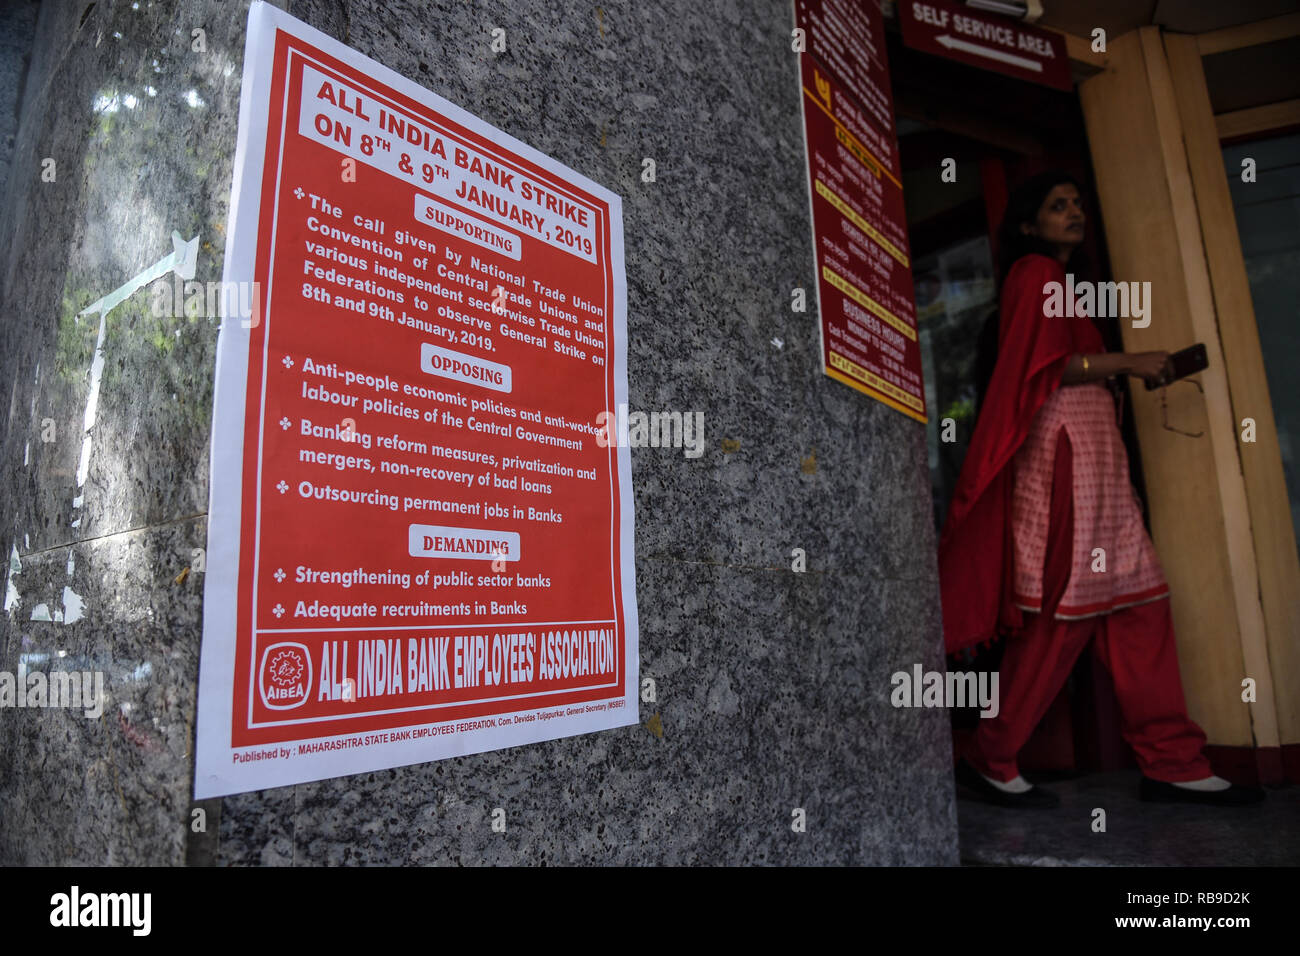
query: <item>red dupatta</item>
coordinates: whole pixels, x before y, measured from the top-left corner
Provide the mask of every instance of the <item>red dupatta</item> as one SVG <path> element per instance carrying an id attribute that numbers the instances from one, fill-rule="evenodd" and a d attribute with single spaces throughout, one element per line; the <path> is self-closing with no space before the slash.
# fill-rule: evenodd
<path id="1" fill-rule="evenodd" d="M 1001 294 L 998 357 L 956 487 L 938 549 L 944 633 L 949 655 L 1023 626 L 1023 615 L 1012 603 L 1013 555 L 1011 533 L 1012 460 L 1026 438 L 1037 412 L 1058 387 L 1067 362 L 1073 354 L 1104 352 L 1103 340 L 1088 318 L 1046 317 L 1047 283 L 1058 282 L 1062 301 L 1066 295 L 1064 266 L 1051 257 L 1032 253 L 1017 260 L 1006 277 Z"/>

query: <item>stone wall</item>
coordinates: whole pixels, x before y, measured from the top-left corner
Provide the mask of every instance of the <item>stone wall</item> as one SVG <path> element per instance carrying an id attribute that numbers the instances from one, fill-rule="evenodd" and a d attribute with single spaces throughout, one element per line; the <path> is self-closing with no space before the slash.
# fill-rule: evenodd
<path id="1" fill-rule="evenodd" d="M 296 1 L 288 11 L 622 195 L 624 201 L 631 408 L 704 411 L 708 450 L 696 460 L 673 448 L 632 451 L 642 677 L 656 681 L 657 702 L 642 704 L 641 725 L 525 747 L 205 802 L 207 833 L 192 833 L 193 738 L 203 588 L 194 550 L 204 548 L 216 318 L 154 318 L 144 289 L 110 313 L 100 343 L 98 318 L 77 313 L 171 251 L 171 231 L 201 238 L 197 279 L 221 279 L 247 12 L 246 2 L 42 2 L 0 229 L 0 395 L 7 413 L 0 436 L 0 548 L 12 561 L 0 631 L 0 668 L 103 670 L 109 702 L 98 719 L 67 710 L 0 709 L 0 864 L 579 863 L 956 863 L 957 854 L 947 711 L 891 708 L 890 673 L 943 663 L 924 427 L 820 374 L 798 76 L 787 1 L 638 4 Z M 808 289 L 810 312 L 791 312 L 792 288 Z M 507 30 L 507 53 L 490 52 L 491 28 Z M 791 571 L 791 549 L 807 551 L 807 573 Z M 506 833 L 491 830 L 493 807 L 506 810 Z M 806 811 L 806 833 L 791 831 L 793 809 Z M 645 157 L 657 163 L 656 182 L 640 179 Z M 42 180 L 43 158 L 55 159 L 55 181 Z"/>

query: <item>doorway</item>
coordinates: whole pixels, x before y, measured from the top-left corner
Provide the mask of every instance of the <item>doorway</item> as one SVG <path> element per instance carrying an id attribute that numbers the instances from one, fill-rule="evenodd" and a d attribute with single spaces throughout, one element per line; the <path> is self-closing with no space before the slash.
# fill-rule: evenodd
<path id="1" fill-rule="evenodd" d="M 997 300 L 997 232 L 1011 188 L 1024 179 L 1047 168 L 1063 169 L 1084 185 L 1089 227 L 1085 250 L 1095 280 L 1109 276 L 1082 112 L 1076 95 L 1039 87 L 913 51 L 890 33 L 888 51 L 894 96 L 929 421 L 927 439 L 936 535 L 940 533 L 978 414 L 981 340 L 991 334 L 996 356 Z M 1136 764 L 1119 731 L 1119 711 L 1108 673 L 1086 652 L 1019 757 L 1024 770 L 1068 774 L 1129 768 Z M 1145 511 L 1141 464 L 1132 422 L 1126 419 L 1122 429 L 1134 482 Z M 997 670 L 1003 646 L 997 642 L 963 662 L 963 670 Z M 959 743 L 978 723 L 976 708 L 954 710 L 954 742 Z M 1121 348 L 1116 320 L 1097 322 L 1109 349 Z"/>

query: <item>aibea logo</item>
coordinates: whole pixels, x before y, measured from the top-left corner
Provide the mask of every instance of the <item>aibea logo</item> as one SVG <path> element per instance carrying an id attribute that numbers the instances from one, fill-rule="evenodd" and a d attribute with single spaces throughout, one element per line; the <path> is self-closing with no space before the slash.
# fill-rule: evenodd
<path id="1" fill-rule="evenodd" d="M 271 645 L 264 650 L 259 675 L 259 689 L 264 705 L 271 709 L 284 710 L 298 707 L 306 701 L 312 675 L 310 655 L 305 645 L 285 642 Z"/>

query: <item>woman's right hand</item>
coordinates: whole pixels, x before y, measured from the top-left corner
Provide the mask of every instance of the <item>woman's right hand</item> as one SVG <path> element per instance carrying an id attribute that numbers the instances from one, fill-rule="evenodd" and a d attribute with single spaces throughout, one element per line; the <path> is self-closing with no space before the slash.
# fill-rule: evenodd
<path id="1" fill-rule="evenodd" d="M 1157 385 L 1169 380 L 1173 373 L 1173 369 L 1169 353 L 1165 351 L 1151 351 L 1139 353 L 1129 353 L 1130 365 L 1129 374 L 1143 379 Z"/>

